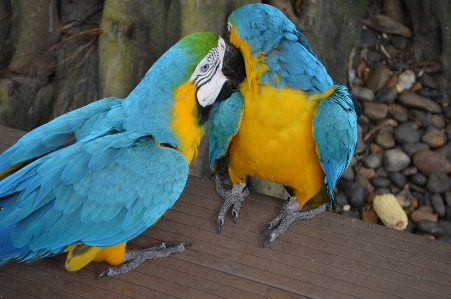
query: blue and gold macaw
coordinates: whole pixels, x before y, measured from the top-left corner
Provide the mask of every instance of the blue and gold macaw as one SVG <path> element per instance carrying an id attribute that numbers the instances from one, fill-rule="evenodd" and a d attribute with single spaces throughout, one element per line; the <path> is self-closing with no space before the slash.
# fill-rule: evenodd
<path id="1" fill-rule="evenodd" d="M 189 35 L 170 48 L 150 69 L 140 83 L 125 99 L 109 98 L 103 99 L 61 116 L 27 134 L 0 156 L 0 265 L 12 260 L 29 262 L 64 251 L 68 252 L 66 268 L 71 271 L 79 270 L 91 261 L 105 261 L 116 267 L 103 271 L 101 275 L 113 276 L 134 269 L 145 260 L 183 251 L 189 243 L 175 245 L 165 242 L 153 248 L 142 250 L 125 250 L 126 242 L 140 234 L 159 220 L 178 198 L 184 188 L 188 176 L 189 164 L 195 156 L 212 106 L 217 102 L 225 100 L 237 89 L 245 74 L 243 57 L 236 48 L 213 33 L 206 32 Z"/>
<path id="2" fill-rule="evenodd" d="M 284 232 L 294 220 L 309 219 L 325 210 L 326 204 L 307 212 L 301 212 L 301 208 L 312 198 L 333 204 L 334 200 L 333 190 L 337 180 L 348 166 L 355 150 L 357 139 L 357 116 L 360 112 L 360 107 L 344 86 L 334 83 L 308 44 L 303 34 L 276 8 L 263 4 L 250 4 L 235 10 L 229 17 L 230 40 L 243 54 L 247 77 L 240 87 L 240 93 L 235 94 L 230 100 L 214 107 L 209 126 L 210 163 L 212 167 L 215 159 L 229 155 L 228 170 L 233 186 L 231 191 L 224 190 L 218 176 L 216 176 L 217 191 L 225 200 L 218 217 L 218 231 L 220 232 L 228 210 L 232 207 L 232 216 L 236 220 L 242 203 L 250 191 L 245 187 L 248 175 L 284 185 L 292 196 L 283 206 L 279 215 L 262 230 L 277 228 L 269 236 L 264 245 L 273 241 Z M 230 113 L 234 115 L 232 120 L 227 117 Z"/>

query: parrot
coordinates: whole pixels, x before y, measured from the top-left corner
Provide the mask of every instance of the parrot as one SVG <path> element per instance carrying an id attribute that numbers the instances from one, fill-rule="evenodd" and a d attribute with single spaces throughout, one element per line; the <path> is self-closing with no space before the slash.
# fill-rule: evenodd
<path id="1" fill-rule="evenodd" d="M 209 122 L 209 151 L 210 167 L 215 171 L 218 159 L 228 157 L 228 173 L 233 186 L 231 190 L 225 190 L 217 171 L 215 177 L 216 191 L 224 200 L 217 219 L 219 234 L 230 207 L 236 224 L 242 203 L 251 192 L 246 185 L 248 175 L 284 185 L 291 197 L 281 206 L 280 214 L 265 226 L 262 232 L 273 230 L 262 246 L 274 241 L 285 232 L 293 221 L 312 218 L 335 205 L 334 188 L 338 179 L 349 165 L 357 145 L 357 121 L 362 109 L 344 85 L 334 82 L 310 47 L 305 36 L 279 9 L 266 4 L 248 4 L 237 9 L 228 17 L 228 29 L 231 43 L 239 49 L 244 57 L 246 77 L 239 87 L 239 91 L 228 100 L 213 107 Z M 323 203 L 308 211 L 300 211 L 309 200 Z"/>
<path id="2" fill-rule="evenodd" d="M 30 262 L 67 251 L 66 269 L 70 271 L 79 270 L 91 262 L 108 262 L 112 267 L 102 272 L 99 277 L 117 275 L 134 269 L 147 259 L 153 259 L 184 251 L 189 242 L 175 245 L 168 241 L 147 249 L 126 249 L 126 243 L 156 223 L 175 202 L 183 191 L 188 177 L 190 163 L 196 155 L 211 109 L 215 103 L 227 100 L 238 88 L 245 75 L 244 61 L 240 52 L 226 40 L 211 32 L 197 32 L 184 37 L 163 54 L 152 66 L 132 92 L 125 98 L 104 98 L 81 108 L 64 114 L 26 134 L 0 156 L 0 266 L 12 261 Z"/>

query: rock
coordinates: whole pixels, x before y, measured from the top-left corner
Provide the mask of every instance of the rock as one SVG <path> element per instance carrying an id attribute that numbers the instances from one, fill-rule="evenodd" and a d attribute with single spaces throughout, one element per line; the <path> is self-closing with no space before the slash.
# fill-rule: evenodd
<path id="1" fill-rule="evenodd" d="M 439 90 L 439 86 L 437 82 L 436 82 L 434 78 L 426 73 L 423 73 L 420 78 L 420 81 L 423 86 L 434 90 Z"/>
<path id="2" fill-rule="evenodd" d="M 382 103 L 389 104 L 393 103 L 397 95 L 397 91 L 396 88 L 387 86 L 383 86 L 379 91 L 376 97 L 376 102 Z"/>
<path id="3" fill-rule="evenodd" d="M 381 187 L 383 188 L 378 188 L 374 190 L 374 192 L 382 194 L 389 194 L 391 193 L 391 189 L 389 188 Z"/>
<path id="4" fill-rule="evenodd" d="M 376 51 L 370 50 L 368 50 L 367 55 L 367 59 L 370 64 L 372 64 L 380 62 L 382 59 L 382 54 Z"/>
<path id="5" fill-rule="evenodd" d="M 357 100 L 365 102 L 370 102 L 374 101 L 375 97 L 375 95 L 373 91 L 365 87 L 359 86 L 354 86 L 351 91 L 351 93 Z"/>
<path id="6" fill-rule="evenodd" d="M 417 224 L 421 221 L 426 220 L 437 222 L 438 217 L 437 216 L 436 214 L 432 214 L 424 212 L 420 210 L 416 210 L 412 212 L 410 216 L 411 220 L 416 224 Z"/>
<path id="7" fill-rule="evenodd" d="M 374 178 L 376 174 L 374 169 L 364 167 L 360 167 L 358 171 L 357 172 L 367 178 L 370 179 Z"/>
<path id="8" fill-rule="evenodd" d="M 388 112 L 388 106 L 385 104 L 379 103 L 365 102 L 363 105 L 364 111 L 363 109 L 363 114 L 367 116 L 369 119 L 374 120 L 379 120 L 383 119 L 387 116 Z"/>
<path id="9" fill-rule="evenodd" d="M 406 168 L 402 171 L 402 173 L 403 175 L 408 176 L 412 175 L 418 172 L 417 168 L 413 166 L 411 166 Z"/>
<path id="10" fill-rule="evenodd" d="M 366 149 L 366 144 L 362 137 L 360 136 L 362 135 L 359 135 L 357 141 L 357 146 L 355 152 L 355 154 L 358 154 L 364 152 Z"/>
<path id="11" fill-rule="evenodd" d="M 444 234 L 444 230 L 442 226 L 436 222 L 427 220 L 422 220 L 417 223 L 417 225 L 419 230 L 427 234 L 433 235 L 435 237 L 439 237 Z"/>
<path id="12" fill-rule="evenodd" d="M 416 121 L 420 122 L 423 127 L 427 127 L 431 125 L 432 123 L 432 114 L 429 112 L 427 112 L 419 110 L 413 110 L 411 114 L 412 114 Z"/>
<path id="13" fill-rule="evenodd" d="M 394 129 L 394 137 L 396 141 L 402 144 L 409 143 L 416 143 L 420 141 L 421 135 L 420 137 L 420 132 L 416 129 L 414 128 L 411 122 L 407 122 L 400 125 Z"/>
<path id="14" fill-rule="evenodd" d="M 404 122 L 408 120 L 408 110 L 402 106 L 398 104 L 390 104 L 389 107 L 389 114 L 392 115 L 395 120 L 399 122 Z"/>
<path id="15" fill-rule="evenodd" d="M 441 217 L 445 217 L 446 209 L 445 211 L 445 206 L 442 197 L 439 195 L 441 194 L 435 193 L 431 198 L 431 202 L 434 209 L 437 214 Z"/>
<path id="16" fill-rule="evenodd" d="M 442 146 L 447 142 L 447 138 L 446 135 L 439 130 L 433 126 L 429 126 L 427 130 L 423 136 L 422 136 L 421 140 L 432 148 L 437 148 Z"/>
<path id="17" fill-rule="evenodd" d="M 367 157 L 364 161 L 364 164 L 368 167 L 374 169 L 375 169 L 381 166 L 383 161 L 383 153 L 379 153 L 377 154 L 372 154 Z"/>
<path id="18" fill-rule="evenodd" d="M 404 90 L 406 91 L 401 92 L 398 96 L 399 103 L 403 105 L 408 107 L 422 109 L 426 111 L 428 111 L 432 113 L 441 113 L 441 109 L 440 105 L 436 103 L 436 102 L 412 92 L 408 91 Z"/>
<path id="19" fill-rule="evenodd" d="M 398 80 L 397 86 L 396 86 L 398 91 L 408 90 L 412 88 L 412 87 L 415 82 L 416 78 L 415 74 L 412 70 L 408 69 L 407 69 L 399 75 Z"/>
<path id="20" fill-rule="evenodd" d="M 411 176 L 411 178 L 412 182 L 417 185 L 421 186 L 425 186 L 427 182 L 427 177 L 425 176 L 421 173 L 416 173 Z"/>
<path id="21" fill-rule="evenodd" d="M 347 182 L 343 180 L 339 180 L 339 186 L 346 196 L 350 205 L 356 208 L 361 207 L 363 203 L 365 195 L 365 191 L 363 187 L 358 184 L 354 182 Z"/>
<path id="22" fill-rule="evenodd" d="M 376 50 L 377 38 L 373 31 L 371 30 L 365 29 L 367 30 L 362 30 L 361 39 L 362 44 L 367 46 L 369 49 Z"/>
<path id="23" fill-rule="evenodd" d="M 446 206 L 446 215 L 445 217 L 446 221 L 450 222 L 451 224 L 451 206 Z"/>
<path id="24" fill-rule="evenodd" d="M 389 68 L 386 66 L 381 64 L 377 64 L 371 71 L 365 86 L 374 92 L 375 92 L 382 88 L 387 82 L 390 77 L 391 72 Z"/>
<path id="25" fill-rule="evenodd" d="M 445 221 L 441 220 L 440 222 L 439 220 L 439 224 L 443 227 L 444 231 L 442 236 L 438 238 L 438 240 L 449 243 L 451 243 L 451 222 L 447 221 Z"/>
<path id="26" fill-rule="evenodd" d="M 376 214 L 374 210 L 369 210 L 365 211 L 362 211 L 362 220 L 366 222 L 373 223 L 377 223 L 379 219 L 378 215 Z"/>
<path id="27" fill-rule="evenodd" d="M 434 171 L 442 172 L 446 174 L 451 173 L 451 164 L 446 157 L 439 153 L 428 150 L 422 151 L 416 153 L 413 157 L 413 164 L 417 167 L 419 171 L 428 176 Z"/>
<path id="28" fill-rule="evenodd" d="M 451 159 L 451 142 L 448 143 L 448 144 L 439 148 L 434 151 L 441 154 L 444 156 L 449 160 Z"/>
<path id="29" fill-rule="evenodd" d="M 382 32 L 401 35 L 410 38 L 412 37 L 412 31 L 407 27 L 403 25 L 399 22 L 385 15 L 381 14 L 377 14 L 367 19 L 363 20 L 362 19 L 362 23 L 370 27 Z"/>
<path id="30" fill-rule="evenodd" d="M 408 41 L 409 40 L 405 37 L 400 35 L 393 34 L 390 40 L 390 41 L 393 46 L 398 49 L 401 50 L 405 49 L 407 45 Z"/>
<path id="31" fill-rule="evenodd" d="M 421 206 L 417 209 L 422 212 L 430 214 L 434 214 L 434 211 L 432 206 L 424 205 Z"/>
<path id="32" fill-rule="evenodd" d="M 439 92 L 435 91 L 428 90 L 424 88 L 421 88 L 418 92 L 419 95 L 424 97 L 427 98 L 434 100 L 439 99 L 443 97 L 443 94 Z"/>
<path id="33" fill-rule="evenodd" d="M 348 167 L 343 173 L 341 177 L 341 178 L 345 179 L 349 181 L 353 181 L 355 177 L 354 172 L 352 168 L 353 167 Z"/>
<path id="34" fill-rule="evenodd" d="M 408 223 L 408 224 L 405 230 L 404 231 L 409 233 L 413 233 L 417 227 L 413 222 L 409 220 Z"/>
<path id="35" fill-rule="evenodd" d="M 375 197 L 379 195 L 381 195 L 381 193 L 371 192 L 372 193 L 368 193 L 365 197 L 365 199 L 364 199 L 366 203 L 371 204 L 373 203 Z"/>
<path id="36" fill-rule="evenodd" d="M 358 212 L 353 210 L 349 210 L 347 211 L 343 210 L 341 214 L 344 216 L 351 218 L 359 219 L 357 218 L 359 218 L 359 216 Z"/>
<path id="37" fill-rule="evenodd" d="M 451 192 L 446 192 L 445 195 L 445 199 L 447 206 L 451 206 Z"/>
<path id="38" fill-rule="evenodd" d="M 426 186 L 428 190 L 434 193 L 438 193 L 447 192 L 451 190 L 451 178 L 442 172 L 437 171 L 433 171 L 430 175 L 427 182 L 427 186 Z"/>
<path id="39" fill-rule="evenodd" d="M 366 192 L 372 192 L 374 191 L 374 187 L 373 186 L 367 177 L 361 174 L 362 173 L 357 173 L 356 178 L 356 183 L 363 187 Z"/>
<path id="40" fill-rule="evenodd" d="M 384 156 L 384 165 L 386 170 L 390 172 L 397 172 L 402 170 L 407 167 L 410 163 L 411 160 L 410 160 L 409 156 L 402 151 L 398 149 L 391 149 L 393 150 L 389 150 L 385 151 Z"/>
<path id="41" fill-rule="evenodd" d="M 391 181 L 396 187 L 400 188 L 404 188 L 404 187 L 407 182 L 406 176 L 399 172 L 393 172 L 389 174 L 389 177 Z"/>
<path id="42" fill-rule="evenodd" d="M 380 146 L 374 143 L 372 143 L 369 145 L 370 153 L 373 154 L 383 153 L 384 149 Z"/>
<path id="43" fill-rule="evenodd" d="M 347 198 L 345 194 L 341 191 L 340 191 L 336 194 L 335 199 L 337 203 L 337 206 L 344 207 L 345 205 L 349 205 L 348 199 Z"/>
<path id="44" fill-rule="evenodd" d="M 372 185 L 377 188 L 382 188 L 389 187 L 391 183 L 390 179 L 388 178 L 380 177 L 376 177 L 371 180 Z"/>
<path id="45" fill-rule="evenodd" d="M 442 129 L 445 128 L 446 123 L 442 115 L 437 114 L 433 114 L 435 115 L 432 115 L 432 119 L 431 124 L 438 129 Z"/>
<path id="46" fill-rule="evenodd" d="M 394 131 L 393 127 L 389 126 L 385 126 L 380 129 L 380 130 L 377 135 L 376 139 L 376 143 L 382 147 L 386 149 L 387 149 L 391 148 L 395 146 L 395 140 L 393 136 L 393 131 Z"/>
<path id="47" fill-rule="evenodd" d="M 445 132 L 450 140 L 451 138 L 451 123 L 449 124 L 448 124 L 447 128 L 446 126 Z M 451 117 L 450 117 L 447 119 L 451 119 Z"/>
<path id="48" fill-rule="evenodd" d="M 429 150 L 429 146 L 427 144 L 423 143 L 419 142 L 421 143 L 407 143 L 403 145 L 403 151 L 409 155 L 411 157 L 418 152 Z"/>

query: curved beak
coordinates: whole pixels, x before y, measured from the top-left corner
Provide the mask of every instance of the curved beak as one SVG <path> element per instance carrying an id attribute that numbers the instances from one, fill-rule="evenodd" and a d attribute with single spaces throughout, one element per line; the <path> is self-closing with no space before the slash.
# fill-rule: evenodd
<path id="1" fill-rule="evenodd" d="M 225 40 L 226 46 L 223 62 L 222 72 L 228 80 L 223 86 L 218 96 L 216 101 L 221 101 L 229 98 L 232 93 L 238 91 L 240 83 L 243 81 L 246 76 L 245 70 L 245 66 L 243 57 L 240 51 L 234 46 Z"/>

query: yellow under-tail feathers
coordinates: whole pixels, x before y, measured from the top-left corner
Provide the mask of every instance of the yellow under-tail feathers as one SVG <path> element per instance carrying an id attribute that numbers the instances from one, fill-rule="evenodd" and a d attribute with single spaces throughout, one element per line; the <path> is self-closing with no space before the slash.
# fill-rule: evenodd
<path id="1" fill-rule="evenodd" d="M 67 247 L 65 251 L 67 255 L 65 266 L 68 271 L 77 271 L 84 267 L 91 262 L 106 262 L 113 266 L 119 266 L 123 261 L 125 250 L 126 242 L 114 246 L 102 248 L 102 247 L 89 246 L 82 244 L 72 245 Z"/>

